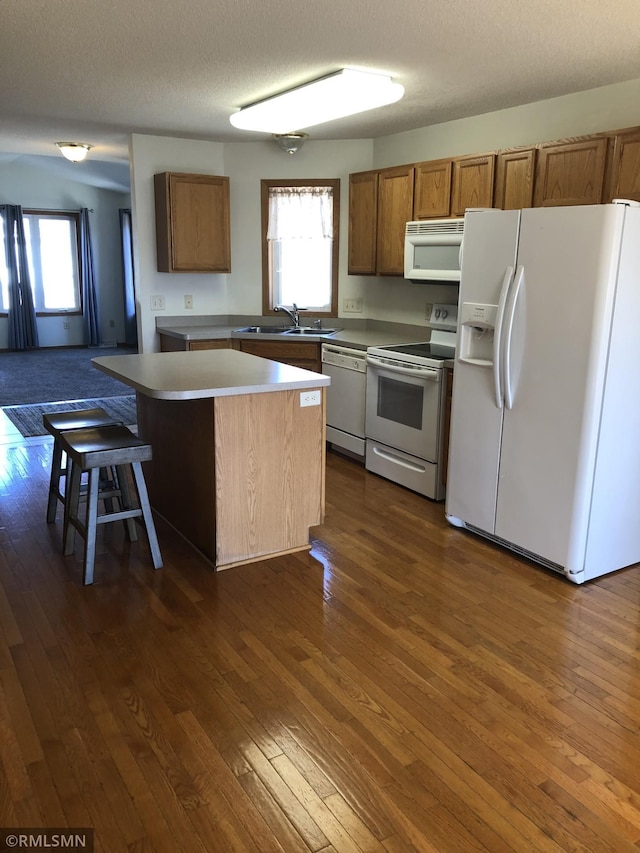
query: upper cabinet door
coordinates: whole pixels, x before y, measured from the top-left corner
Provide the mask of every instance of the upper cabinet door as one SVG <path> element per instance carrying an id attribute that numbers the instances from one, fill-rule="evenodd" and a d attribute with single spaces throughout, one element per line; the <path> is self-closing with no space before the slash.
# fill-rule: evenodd
<path id="1" fill-rule="evenodd" d="M 515 151 L 502 151 L 497 154 L 494 200 L 494 207 L 506 210 L 527 208 L 532 206 L 534 178 L 535 148 L 528 148 Z"/>
<path id="2" fill-rule="evenodd" d="M 452 163 L 451 159 L 444 159 L 419 163 L 415 167 L 415 188 L 413 218 L 416 220 L 432 218 L 449 218 L 451 206 L 451 193 Z"/>
<path id="3" fill-rule="evenodd" d="M 214 175 L 172 173 L 161 173 L 154 176 L 156 211 L 157 263 L 159 272 L 191 272 L 222 273 L 231 272 L 230 249 L 229 177 Z"/>
<path id="4" fill-rule="evenodd" d="M 554 144 L 543 144 L 538 147 L 538 158 L 534 190 L 534 207 L 547 206 L 599 204 L 602 200 L 607 144 L 606 136 L 598 136 L 577 141 Z"/>
<path id="5" fill-rule="evenodd" d="M 618 134 L 611 138 L 612 145 L 609 171 L 610 175 L 609 188 L 602 201 L 608 202 L 615 198 L 620 198 L 640 201 L 640 127 L 631 131 Z"/>
<path id="6" fill-rule="evenodd" d="M 490 208 L 493 204 L 493 197 L 495 154 L 492 153 L 480 156 L 457 158 L 453 161 L 452 194 L 451 215 L 457 217 L 464 216 L 466 208 Z"/>
<path id="7" fill-rule="evenodd" d="M 412 220 L 413 210 L 414 168 L 412 165 L 380 170 L 378 176 L 377 266 L 377 274 L 382 275 L 404 275 L 404 242 L 406 222 Z"/>
<path id="8" fill-rule="evenodd" d="M 349 184 L 349 231 L 348 254 L 348 274 L 359 275 L 374 275 L 376 271 L 377 209 L 378 195 L 378 171 L 369 171 L 350 175 Z"/>

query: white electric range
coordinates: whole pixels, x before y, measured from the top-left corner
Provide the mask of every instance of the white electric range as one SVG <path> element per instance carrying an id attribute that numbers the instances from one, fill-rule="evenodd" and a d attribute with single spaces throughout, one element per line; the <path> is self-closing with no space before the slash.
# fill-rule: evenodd
<path id="1" fill-rule="evenodd" d="M 444 459 L 444 417 L 446 394 L 444 366 L 446 361 L 455 357 L 456 331 L 434 329 L 428 342 L 374 347 L 367 349 L 367 378 L 365 432 L 366 440 L 365 467 L 369 470 L 434 500 L 443 500 L 445 491 L 442 475 Z"/>

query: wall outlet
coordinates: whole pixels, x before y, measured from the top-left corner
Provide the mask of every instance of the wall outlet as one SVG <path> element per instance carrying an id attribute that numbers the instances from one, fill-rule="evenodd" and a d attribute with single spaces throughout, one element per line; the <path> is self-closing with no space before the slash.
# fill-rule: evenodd
<path id="1" fill-rule="evenodd" d="M 343 311 L 346 313 L 361 313 L 363 310 L 363 300 L 360 296 L 360 298 L 345 298 L 343 301 Z"/>
<path id="2" fill-rule="evenodd" d="M 65 319 L 63 322 L 63 328 L 65 329 L 69 329 L 69 320 Z"/>
<path id="3" fill-rule="evenodd" d="M 314 390 L 312 391 L 304 391 L 300 393 L 300 406 L 304 407 L 320 405 L 321 401 L 321 392 L 318 390 Z"/>
<path id="4" fill-rule="evenodd" d="M 115 322 L 112 318 L 109 322 L 109 326 L 110 328 L 114 328 L 115 326 Z"/>
<path id="5" fill-rule="evenodd" d="M 433 310 L 433 304 L 431 303 L 426 303 L 425 310 L 425 319 L 428 321 L 432 320 L 431 319 L 432 314 Z"/>
<path id="6" fill-rule="evenodd" d="M 165 310 L 165 299 L 163 295 L 151 295 L 151 310 Z"/>
<path id="7" fill-rule="evenodd" d="M 185 309 L 193 309 L 193 296 L 191 295 L 185 295 L 184 298 L 184 305 Z"/>

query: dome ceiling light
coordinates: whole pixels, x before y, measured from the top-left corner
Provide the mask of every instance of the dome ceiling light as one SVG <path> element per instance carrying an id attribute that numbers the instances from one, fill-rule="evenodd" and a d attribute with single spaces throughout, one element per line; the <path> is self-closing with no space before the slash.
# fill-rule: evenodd
<path id="1" fill-rule="evenodd" d="M 83 161 L 92 147 L 90 144 L 69 142 L 57 142 L 56 145 L 65 158 L 75 163 L 78 162 Z"/>
<path id="2" fill-rule="evenodd" d="M 273 134 L 274 137 L 277 143 L 282 150 L 291 155 L 295 154 L 302 146 L 309 135 L 301 132 L 292 132 L 294 133 L 280 134 Z"/>

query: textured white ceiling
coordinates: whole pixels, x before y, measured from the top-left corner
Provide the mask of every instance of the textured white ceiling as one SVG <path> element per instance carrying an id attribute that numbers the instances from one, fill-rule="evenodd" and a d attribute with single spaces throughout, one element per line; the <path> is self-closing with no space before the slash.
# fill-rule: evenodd
<path id="1" fill-rule="evenodd" d="M 640 77 L 640 0 L 394 0 L 329 0 L 293 3 L 289 0 L 93 0 L 0 0 L 0 156 L 19 152 L 60 157 L 51 146 L 60 139 L 93 143 L 92 160 L 127 162 L 127 136 L 133 132 L 221 141 L 246 141 L 266 138 L 263 134 L 239 131 L 229 124 L 229 115 L 240 107 L 345 66 L 385 71 L 405 86 L 405 97 L 397 104 L 308 129 L 315 139 L 372 138 Z"/>

